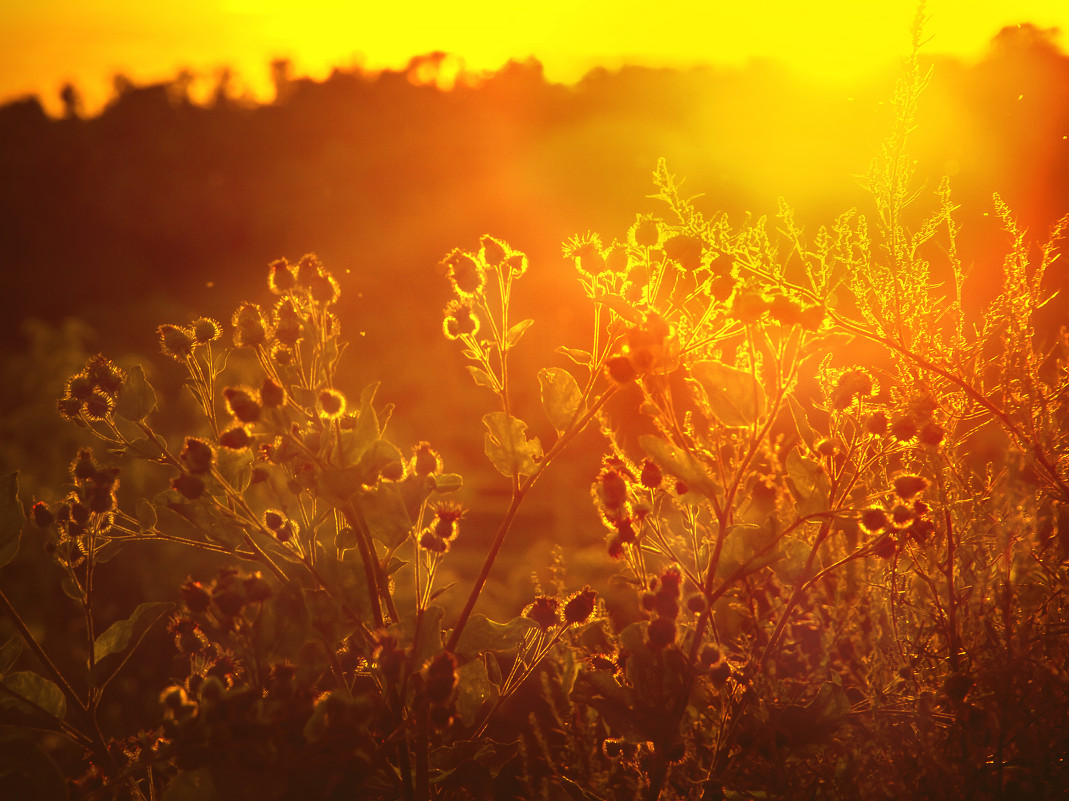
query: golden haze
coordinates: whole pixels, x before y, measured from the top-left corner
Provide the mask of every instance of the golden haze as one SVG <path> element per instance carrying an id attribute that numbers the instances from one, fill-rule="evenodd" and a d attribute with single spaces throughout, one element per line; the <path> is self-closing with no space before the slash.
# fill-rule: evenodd
<path id="1" fill-rule="evenodd" d="M 292 4 L 281 0 L 186 0 L 180 10 L 121 0 L 41 0 L 35 3 L 7 4 L 0 16 L 0 101 L 31 93 L 40 95 L 50 111 L 59 112 L 58 89 L 72 81 L 84 95 L 88 110 L 96 110 L 111 96 L 111 76 L 121 72 L 137 82 L 165 80 L 184 68 L 201 77 L 194 89 L 207 96 L 219 69 L 229 65 L 239 77 L 236 88 L 264 101 L 272 97 L 269 63 L 274 58 L 290 58 L 298 73 L 322 78 L 335 66 L 362 65 L 369 69 L 400 68 L 413 56 L 437 50 L 457 54 L 468 71 L 495 70 L 510 59 L 538 58 L 544 65 L 548 80 L 572 83 L 593 66 L 617 67 L 625 63 L 678 66 L 704 62 L 737 66 L 753 59 L 778 59 L 808 77 L 852 82 L 895 60 L 908 49 L 909 28 L 917 4 L 909 0 L 868 4 L 838 0 L 809 4 L 792 2 L 698 3 L 674 0 L 653 4 L 631 0 L 580 2 L 501 3 L 495 2 L 378 4 L 338 2 Z M 1069 5 L 1059 0 L 1021 0 L 1012 4 L 977 0 L 948 0 L 928 3 L 930 51 L 974 60 L 1001 27 L 1029 21 L 1042 29 L 1069 25 Z"/>

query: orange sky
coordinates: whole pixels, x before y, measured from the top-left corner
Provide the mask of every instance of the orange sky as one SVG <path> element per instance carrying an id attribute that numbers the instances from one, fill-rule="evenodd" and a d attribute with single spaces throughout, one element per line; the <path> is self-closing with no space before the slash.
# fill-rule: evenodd
<path id="1" fill-rule="evenodd" d="M 167 79 L 185 67 L 204 77 L 199 91 L 206 92 L 217 69 L 226 63 L 238 70 L 241 85 L 258 98 L 270 98 L 267 63 L 278 56 L 293 59 L 297 73 L 324 77 L 332 65 L 400 68 L 414 55 L 440 49 L 461 55 L 469 69 L 494 69 L 510 58 L 538 57 L 551 81 L 573 81 L 594 65 L 617 66 L 625 62 L 666 65 L 706 62 L 740 64 L 751 58 L 778 58 L 816 77 L 851 80 L 893 60 L 908 48 L 908 29 L 916 4 L 913 0 L 883 0 L 877 3 L 752 0 L 746 2 L 659 0 L 536 0 L 369 4 L 360 0 L 296 3 L 291 0 L 164 0 L 152 4 L 131 0 L 38 0 L 23 3 L 3 2 L 0 11 L 0 102 L 33 92 L 43 96 L 49 109 L 58 111 L 57 90 L 65 81 L 73 81 L 84 93 L 91 110 L 109 95 L 112 75 L 121 71 L 138 82 Z M 1023 22 L 1069 30 L 1069 3 L 1064 0 L 934 0 L 928 3 L 930 51 L 974 58 L 982 54 L 990 38 L 1003 26 Z"/>

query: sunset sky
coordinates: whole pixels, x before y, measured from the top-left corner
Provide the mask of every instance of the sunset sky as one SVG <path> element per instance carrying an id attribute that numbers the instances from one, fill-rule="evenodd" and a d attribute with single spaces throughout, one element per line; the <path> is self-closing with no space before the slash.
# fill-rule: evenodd
<path id="1" fill-rule="evenodd" d="M 361 65 L 371 69 L 402 67 L 411 56 L 439 49 L 460 55 L 469 70 L 495 69 L 510 58 L 538 57 L 551 81 L 572 82 L 593 66 L 633 63 L 674 66 L 705 62 L 739 65 L 752 58 L 776 58 L 814 77 L 852 80 L 894 60 L 908 49 L 908 30 L 916 5 L 912 0 L 886 0 L 874 4 L 837 0 L 809 3 L 756 0 L 741 3 L 629 0 L 558 0 L 444 3 L 294 2 L 278 0 L 172 0 L 151 4 L 129 0 L 38 0 L 32 3 L 5 2 L 0 13 L 0 103 L 32 92 L 41 96 L 50 110 L 58 109 L 58 87 L 70 80 L 82 91 L 91 110 L 110 94 L 112 76 L 120 71 L 138 83 L 166 79 L 185 67 L 202 77 L 201 91 L 206 91 L 219 67 L 230 65 L 239 75 L 238 88 L 264 100 L 270 98 L 269 61 L 281 57 L 292 59 L 297 74 L 325 77 L 331 67 Z M 982 55 L 991 37 L 1006 25 L 1030 22 L 1044 28 L 1069 28 L 1069 4 L 1061 0 L 934 0 L 927 5 L 930 51 L 974 58 Z"/>

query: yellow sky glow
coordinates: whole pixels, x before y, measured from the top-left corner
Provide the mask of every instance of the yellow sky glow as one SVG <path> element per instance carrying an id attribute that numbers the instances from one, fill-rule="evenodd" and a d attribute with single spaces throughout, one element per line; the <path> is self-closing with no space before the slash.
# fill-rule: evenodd
<path id="1" fill-rule="evenodd" d="M 0 12 L 0 102 L 33 92 L 42 96 L 49 110 L 58 110 L 57 91 L 68 80 L 80 87 L 91 110 L 110 95 L 112 76 L 120 71 L 137 82 L 167 80 L 184 67 L 203 77 L 203 91 L 218 68 L 229 64 L 240 76 L 239 86 L 261 100 L 271 98 L 268 64 L 275 57 L 291 58 L 298 73 L 323 78 L 333 66 L 361 65 L 371 69 L 400 68 L 413 56 L 438 49 L 460 55 L 470 70 L 494 70 L 511 58 L 538 57 L 551 81 L 572 82 L 597 64 L 614 68 L 626 63 L 678 66 L 700 63 L 741 65 L 754 58 L 779 60 L 811 77 L 850 81 L 891 63 L 909 49 L 909 26 L 917 4 L 911 0 L 887 0 L 873 4 L 835 0 L 806 4 L 791 0 L 751 0 L 744 2 L 661 0 L 561 0 L 443 3 L 293 2 L 289 0 L 190 0 L 152 4 L 122 0 L 38 0 L 34 3 L 6 4 Z M 1004 26 L 1028 21 L 1044 28 L 1069 29 L 1069 3 L 1059 0 L 1018 0 L 1012 4 L 987 0 L 934 0 L 927 4 L 929 51 L 971 59 L 981 56 L 992 36 Z"/>

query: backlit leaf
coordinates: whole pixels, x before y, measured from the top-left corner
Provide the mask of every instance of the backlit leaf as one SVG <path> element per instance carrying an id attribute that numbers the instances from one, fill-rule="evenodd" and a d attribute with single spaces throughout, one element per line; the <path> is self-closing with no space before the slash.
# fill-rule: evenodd
<path id="1" fill-rule="evenodd" d="M 788 484 L 796 500 L 796 508 L 799 515 L 804 516 L 827 510 L 829 502 L 830 478 L 819 462 L 801 455 L 800 450 L 796 448 L 791 450 L 786 460 L 786 464 Z"/>
<path id="2" fill-rule="evenodd" d="M 116 414 L 130 421 L 137 422 L 144 420 L 156 407 L 156 395 L 154 389 L 148 381 L 141 365 L 136 365 L 128 371 L 126 380 L 120 390 L 117 398 L 115 410 Z"/>
<path id="3" fill-rule="evenodd" d="M 496 392 L 498 389 L 498 385 L 495 379 L 489 373 L 482 369 L 473 365 L 468 365 L 467 368 L 477 385 L 486 387 Z"/>
<path id="4" fill-rule="evenodd" d="M 542 403 L 548 417 L 558 434 L 562 434 L 573 420 L 582 400 L 582 393 L 573 376 L 562 368 L 544 368 L 538 372 Z"/>
<path id="5" fill-rule="evenodd" d="M 364 387 L 361 393 L 359 408 L 356 424 L 352 429 L 343 429 L 341 433 L 343 464 L 353 465 L 360 461 L 366 451 L 381 435 L 380 423 L 373 407 L 373 402 L 379 383 L 373 382 Z"/>
<path id="6" fill-rule="evenodd" d="M 371 536 L 390 548 L 396 547 L 406 539 L 413 525 L 403 498 L 400 486 L 396 483 L 383 481 L 373 488 L 359 495 L 356 500 L 367 524 Z"/>
<path id="7" fill-rule="evenodd" d="M 527 617 L 517 617 L 506 623 L 498 623 L 480 614 L 472 614 L 463 630 L 455 652 L 459 657 L 472 658 L 488 651 L 507 651 L 517 648 L 522 642 L 526 633 L 538 625 Z"/>
<path id="8" fill-rule="evenodd" d="M 490 681 L 484 660 L 476 658 L 459 667 L 456 673 L 458 677 L 456 707 L 461 719 L 466 726 L 474 726 L 480 709 L 487 703 L 494 703 L 500 694 L 498 688 Z"/>
<path id="9" fill-rule="evenodd" d="M 704 388 L 711 409 L 720 422 L 729 427 L 746 427 L 756 422 L 764 415 L 766 408 L 766 399 L 763 387 L 750 372 L 735 368 L 716 361 L 700 361 L 691 365 L 690 373 Z"/>
<path id="10" fill-rule="evenodd" d="M 644 450 L 663 471 L 684 482 L 690 491 L 709 497 L 720 494 L 720 490 L 709 477 L 700 463 L 689 453 L 654 435 L 641 435 L 638 442 Z"/>
<path id="11" fill-rule="evenodd" d="M 532 319 L 525 319 L 512 326 L 507 333 L 505 344 L 506 349 L 510 349 L 515 346 L 526 331 L 534 322 Z"/>
<path id="12" fill-rule="evenodd" d="M 457 474 L 444 473 L 433 476 L 434 486 L 434 491 L 441 493 L 455 492 L 461 489 L 463 485 L 463 477 Z"/>
<path id="13" fill-rule="evenodd" d="M 31 671 L 20 671 L 7 675 L 2 683 L 10 692 L 0 692 L 0 707 L 13 707 L 26 714 L 40 717 L 41 711 L 57 719 L 64 719 L 67 709 L 67 703 L 64 694 L 55 683 Z"/>
<path id="14" fill-rule="evenodd" d="M 592 356 L 590 352 L 585 350 L 567 347 L 563 346 L 559 346 L 555 351 L 565 356 L 578 365 L 585 367 L 589 367 L 592 360 Z"/>
<path id="15" fill-rule="evenodd" d="M 173 609 L 174 605 L 169 602 L 147 602 L 139 605 L 128 618 L 114 623 L 96 638 L 93 648 L 95 671 L 99 677 L 106 675 L 119 667 L 116 663 L 119 657 L 131 649 L 137 646 L 154 623 Z"/>
<path id="16" fill-rule="evenodd" d="M 485 435 L 485 451 L 495 468 L 507 477 L 530 475 L 534 473 L 543 454 L 542 448 L 538 438 L 527 439 L 526 434 L 527 426 L 523 421 L 500 412 L 493 412 L 483 416 L 483 421 L 487 428 Z"/>

